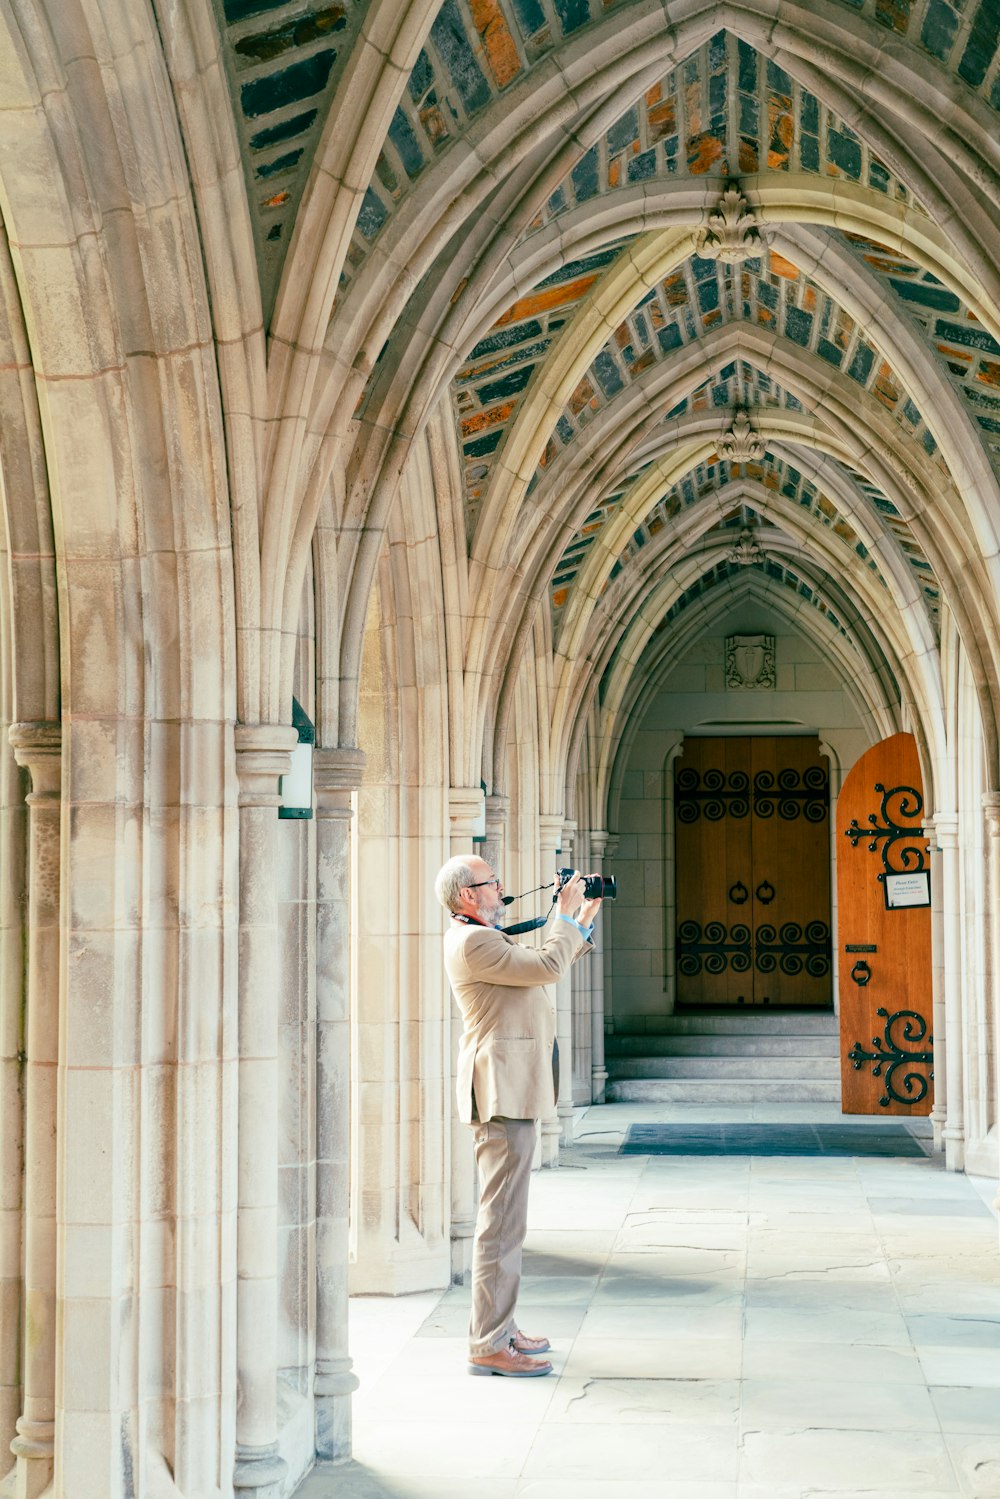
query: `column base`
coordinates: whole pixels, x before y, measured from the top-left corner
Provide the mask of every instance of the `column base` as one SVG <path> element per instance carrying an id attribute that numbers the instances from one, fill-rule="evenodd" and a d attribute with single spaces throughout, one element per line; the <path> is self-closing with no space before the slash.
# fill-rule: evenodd
<path id="1" fill-rule="evenodd" d="M 542 1121 L 540 1130 L 541 1166 L 544 1169 L 558 1166 L 559 1144 L 561 1136 L 561 1129 L 557 1116 Z"/>
<path id="2" fill-rule="evenodd" d="M 9 1446 L 18 1461 L 8 1480 L 10 1499 L 40 1499 L 51 1494 L 54 1471 L 54 1423 L 47 1421 L 31 1421 L 22 1416 L 16 1423 L 17 1434 Z"/>
<path id="3" fill-rule="evenodd" d="M 281 1487 L 287 1472 L 287 1463 L 280 1457 L 278 1443 L 262 1447 L 245 1447 L 237 1446 L 233 1480 L 234 1494 L 248 1494 L 257 1499 L 279 1499 Z"/>
<path id="4" fill-rule="evenodd" d="M 592 1074 L 592 1104 L 604 1104 L 606 1100 L 606 1086 L 609 1074 L 603 1066 L 594 1068 Z"/>
<path id="5" fill-rule="evenodd" d="M 451 1240 L 451 1262 L 450 1279 L 452 1285 L 465 1286 L 471 1284 L 471 1275 L 473 1244 L 473 1233 L 471 1229 L 460 1233 L 453 1233 Z"/>
<path id="6" fill-rule="evenodd" d="M 314 1426 L 316 1458 L 318 1462 L 334 1463 L 350 1460 L 352 1448 L 352 1392 L 358 1388 L 359 1381 L 350 1368 L 351 1360 L 345 1359 L 336 1368 L 318 1369 L 314 1380 L 315 1410 Z"/>
<path id="7" fill-rule="evenodd" d="M 965 1158 L 965 1141 L 964 1130 L 953 1127 L 949 1128 L 946 1124 L 942 1132 L 945 1160 L 945 1170 L 959 1172 L 964 1170 Z"/>
<path id="8" fill-rule="evenodd" d="M 558 1108 L 558 1117 L 560 1132 L 560 1145 L 564 1147 L 572 1144 L 574 1139 L 574 1108 L 572 1103 L 559 1103 Z"/>
<path id="9" fill-rule="evenodd" d="M 937 1114 L 936 1110 L 933 1110 L 929 1116 L 929 1121 L 931 1125 L 933 1134 L 933 1146 L 935 1151 L 941 1151 L 943 1148 L 943 1135 L 946 1119 L 945 1114 Z"/>

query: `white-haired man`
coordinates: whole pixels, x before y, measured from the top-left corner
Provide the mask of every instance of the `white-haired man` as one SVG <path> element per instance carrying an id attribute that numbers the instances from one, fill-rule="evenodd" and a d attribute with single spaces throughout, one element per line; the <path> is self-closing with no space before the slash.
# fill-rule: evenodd
<path id="1" fill-rule="evenodd" d="M 516 1309 L 537 1118 L 551 1112 L 556 1096 L 554 1007 L 546 986 L 561 978 L 582 953 L 592 948 L 592 924 L 601 901 L 584 899 L 583 877 L 578 874 L 558 891 L 554 913 L 541 948 L 524 948 L 497 927 L 504 911 L 501 882 L 483 859 L 472 855 L 453 858 L 442 867 L 435 883 L 436 895 L 451 917 L 445 939 L 445 967 L 465 1024 L 459 1051 L 457 1088 L 459 1118 L 473 1126 L 480 1196 L 473 1248 L 469 1362 L 470 1374 L 528 1377 L 551 1373 L 551 1363 L 536 1356 L 549 1351 L 548 1339 L 530 1337 L 517 1326 Z"/>

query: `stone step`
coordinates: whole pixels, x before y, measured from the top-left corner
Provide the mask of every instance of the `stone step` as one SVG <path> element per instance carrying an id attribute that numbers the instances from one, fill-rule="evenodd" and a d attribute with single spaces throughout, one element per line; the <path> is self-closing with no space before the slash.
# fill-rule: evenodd
<path id="1" fill-rule="evenodd" d="M 699 1104 L 708 1107 L 729 1104 L 738 1105 L 771 1102 L 819 1102 L 839 1104 L 841 1097 L 840 1080 L 786 1080 L 772 1081 L 738 1078 L 711 1080 L 654 1078 L 650 1079 L 623 1079 L 608 1083 L 606 1094 L 608 1102 L 663 1102 Z"/>
<path id="2" fill-rule="evenodd" d="M 624 1036 L 608 1037 L 606 1044 L 607 1057 L 714 1056 L 779 1057 L 829 1057 L 839 1055 L 839 1033 L 828 1035 L 795 1035 L 773 1034 L 763 1036 L 722 1034 L 691 1034 Z"/>
<path id="3" fill-rule="evenodd" d="M 840 1077 L 839 1056 L 815 1058 L 777 1057 L 706 1057 L 646 1056 L 642 1057 L 606 1058 L 609 1078 L 649 1079 L 654 1078 L 679 1079 L 699 1079 L 706 1082 L 734 1078 L 748 1080 L 827 1079 Z"/>
<path id="4" fill-rule="evenodd" d="M 655 1027 L 641 1034 L 645 1036 L 699 1034 L 765 1035 L 770 1034 L 835 1035 L 839 1034 L 839 1017 L 831 1011 L 806 1012 L 800 1011 L 757 1010 L 750 1012 L 735 1007 L 731 1013 L 690 1013 L 665 1016 L 658 1019 Z M 632 1036 L 640 1033 L 620 1033 Z"/>

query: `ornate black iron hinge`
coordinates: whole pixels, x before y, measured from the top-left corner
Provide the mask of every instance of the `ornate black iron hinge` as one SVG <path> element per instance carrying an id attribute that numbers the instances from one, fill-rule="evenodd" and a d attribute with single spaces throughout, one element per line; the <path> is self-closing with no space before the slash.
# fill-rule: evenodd
<path id="1" fill-rule="evenodd" d="M 877 878 L 883 882 L 886 873 L 918 872 L 926 870 L 926 845 L 918 842 L 926 837 L 925 829 L 919 822 L 923 809 L 923 798 L 915 787 L 901 785 L 887 791 L 881 783 L 876 783 L 874 788 L 881 796 L 879 814 L 869 813 L 867 827 L 859 825 L 855 817 L 845 832 L 855 849 L 862 838 L 870 839 L 869 851 L 881 851 L 883 871 Z"/>
<path id="2" fill-rule="evenodd" d="M 903 1094 L 895 1086 L 896 1073 L 902 1067 L 933 1064 L 933 1037 L 927 1035 L 927 1023 L 919 1013 L 911 1010 L 901 1010 L 890 1016 L 887 1008 L 879 1007 L 876 1013 L 886 1020 L 883 1038 L 873 1037 L 873 1051 L 866 1050 L 856 1041 L 848 1055 L 856 1071 L 866 1062 L 874 1062 L 873 1077 L 884 1078 L 885 1093 L 879 1100 L 880 1106 L 887 1107 L 891 1100 L 906 1105 L 917 1105 L 926 1097 L 933 1070 L 925 1074 L 915 1070 L 905 1073 L 902 1079 Z M 892 1038 L 893 1026 L 904 1020 L 902 1040 L 920 1045 L 926 1039 L 929 1050 L 907 1050 Z"/>

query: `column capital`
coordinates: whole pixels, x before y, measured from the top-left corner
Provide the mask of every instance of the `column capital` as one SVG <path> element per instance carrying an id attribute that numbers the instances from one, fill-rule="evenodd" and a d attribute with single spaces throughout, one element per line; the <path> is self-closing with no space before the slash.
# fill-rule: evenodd
<path id="1" fill-rule="evenodd" d="M 564 824 L 563 814 L 539 813 L 538 820 L 539 842 L 547 852 L 561 847 L 562 832 Z"/>
<path id="2" fill-rule="evenodd" d="M 480 785 L 475 787 L 450 787 L 448 791 L 448 806 L 452 837 L 472 839 L 473 829 L 483 810 L 484 794 Z"/>
<path id="3" fill-rule="evenodd" d="M 350 795 L 361 786 L 366 759 L 364 751 L 355 747 L 339 746 L 327 748 L 316 748 L 313 753 L 313 781 L 315 796 L 315 810 L 317 818 L 351 817 Z"/>
<path id="4" fill-rule="evenodd" d="M 602 859 L 607 852 L 610 836 L 606 830 L 596 830 L 591 830 L 589 835 L 591 852 L 595 858 Z"/>
<path id="5" fill-rule="evenodd" d="M 927 819 L 925 826 L 928 838 L 940 849 L 958 848 L 958 831 L 959 821 L 958 812 L 937 812 L 932 818 Z"/>
<path id="6" fill-rule="evenodd" d="M 982 804 L 988 830 L 991 837 L 1000 837 L 1000 792 L 987 792 L 982 795 Z"/>
<path id="7" fill-rule="evenodd" d="M 504 794 L 494 793 L 486 796 L 485 801 L 486 823 L 488 832 L 491 827 L 501 829 L 506 827 L 510 809 L 510 798 Z"/>
<path id="8" fill-rule="evenodd" d="M 278 784 L 279 778 L 289 773 L 291 766 L 291 755 L 298 742 L 298 733 L 291 725 L 273 724 L 244 725 L 238 723 L 235 728 L 236 766 L 239 783 L 239 805 L 249 807 L 279 807 L 281 800 Z"/>
<path id="9" fill-rule="evenodd" d="M 32 790 L 27 799 L 30 803 L 38 800 L 58 798 L 61 793 L 61 764 L 62 730 L 60 722 L 43 720 L 18 722 L 10 725 L 8 735 L 17 764 L 29 772 L 32 783 Z"/>

